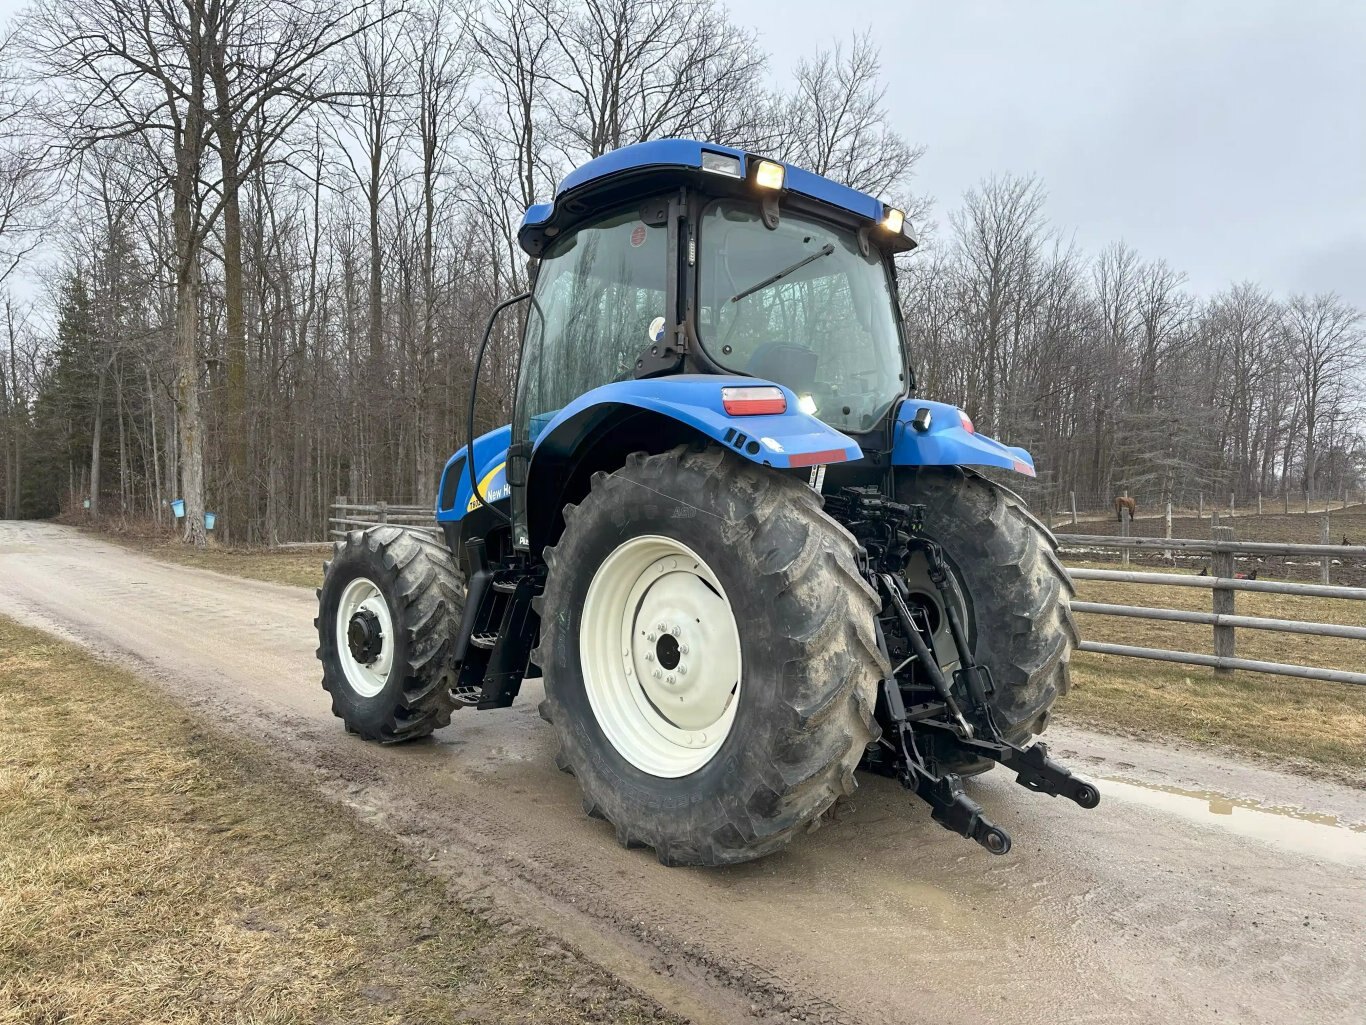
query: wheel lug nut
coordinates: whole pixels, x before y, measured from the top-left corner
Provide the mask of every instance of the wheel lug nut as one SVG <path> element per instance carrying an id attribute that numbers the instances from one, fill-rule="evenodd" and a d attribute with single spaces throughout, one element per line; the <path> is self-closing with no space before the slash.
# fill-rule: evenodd
<path id="1" fill-rule="evenodd" d="M 649 662 L 653 662 L 655 657 L 653 653 L 647 652 L 644 656 L 645 661 Z"/>
<path id="2" fill-rule="evenodd" d="M 681 628 L 675 625 L 670 631 L 673 636 L 677 637 L 681 635 Z"/>
<path id="3" fill-rule="evenodd" d="M 656 679 L 660 679 L 663 675 L 662 670 L 656 668 L 653 673 L 653 677 Z"/>
<path id="4" fill-rule="evenodd" d="M 689 647 L 686 643 L 680 645 L 680 652 L 685 655 L 689 653 Z"/>
<path id="5" fill-rule="evenodd" d="M 679 664 L 676 669 L 677 675 L 686 675 L 687 671 L 686 666 L 687 665 Z"/>
<path id="6" fill-rule="evenodd" d="M 658 631 L 663 632 L 667 631 L 667 627 L 664 622 L 660 622 L 657 627 Z"/>
<path id="7" fill-rule="evenodd" d="M 652 632 L 647 635 L 647 640 L 650 642 L 655 642 L 657 639 L 657 633 Z"/>
<path id="8" fill-rule="evenodd" d="M 676 682 L 676 678 L 673 674 L 669 674 L 666 679 L 666 683 L 670 684 L 674 684 Z"/>

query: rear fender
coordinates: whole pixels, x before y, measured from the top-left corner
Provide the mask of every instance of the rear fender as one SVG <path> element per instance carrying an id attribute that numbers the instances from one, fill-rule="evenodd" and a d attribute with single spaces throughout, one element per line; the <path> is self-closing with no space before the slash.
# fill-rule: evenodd
<path id="1" fill-rule="evenodd" d="M 558 533 L 562 505 L 583 499 L 593 472 L 616 470 L 631 452 L 660 453 L 679 444 L 699 441 L 715 443 L 756 464 L 786 469 L 852 461 L 863 457 L 857 442 L 799 409 L 794 392 L 780 385 L 788 408 L 778 415 L 730 416 L 722 404 L 722 388 L 765 386 L 771 382 L 748 377 L 707 375 L 676 375 L 665 378 L 616 382 L 587 392 L 534 428 L 533 454 L 529 469 L 527 505 L 533 549 L 553 542 Z"/>
<path id="2" fill-rule="evenodd" d="M 893 466 L 990 466 L 1008 469 L 1030 477 L 1037 476 L 1032 457 L 1024 448 L 1006 446 L 993 438 L 977 433 L 964 413 L 956 407 L 948 404 L 911 398 L 903 401 L 897 412 L 892 453 Z M 921 431 L 912 423 L 923 409 L 929 412 L 928 430 Z"/>
<path id="3" fill-rule="evenodd" d="M 704 375 L 675 375 L 671 377 L 610 383 L 586 393 L 552 416 L 535 435 L 532 466 L 535 473 L 536 455 L 545 444 L 563 451 L 566 437 L 580 438 L 584 434 L 583 425 L 599 418 L 603 413 L 622 406 L 658 413 L 694 429 L 701 435 L 731 449 L 751 461 L 776 468 L 800 467 L 860 459 L 862 452 L 856 441 L 800 410 L 794 393 L 786 387 L 751 377 Z M 753 386 L 775 386 L 783 392 L 787 406 L 784 413 L 752 416 L 732 416 L 723 409 L 722 388 Z"/>

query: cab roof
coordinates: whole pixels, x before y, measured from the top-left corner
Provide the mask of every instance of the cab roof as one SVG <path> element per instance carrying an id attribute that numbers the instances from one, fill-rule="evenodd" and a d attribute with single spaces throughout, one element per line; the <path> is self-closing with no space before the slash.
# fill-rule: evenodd
<path id="1" fill-rule="evenodd" d="M 643 142 L 609 152 L 573 170 L 559 184 L 553 201 L 528 207 L 518 231 L 518 242 L 530 255 L 538 257 L 549 239 L 573 227 L 598 209 L 656 193 L 662 188 L 705 181 L 720 191 L 737 191 L 750 180 L 753 167 L 766 158 L 721 145 L 683 139 L 668 139 Z M 785 168 L 782 193 L 797 195 L 869 222 L 882 221 L 887 209 L 882 200 L 793 165 L 774 160 Z M 738 160 L 738 176 L 702 170 L 704 153 Z M 912 249 L 916 243 L 907 235 L 898 235 L 892 250 Z"/>

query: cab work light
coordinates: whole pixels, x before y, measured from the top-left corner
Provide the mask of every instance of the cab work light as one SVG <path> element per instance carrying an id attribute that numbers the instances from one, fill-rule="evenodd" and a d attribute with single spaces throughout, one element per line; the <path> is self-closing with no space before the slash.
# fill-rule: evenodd
<path id="1" fill-rule="evenodd" d="M 741 162 L 738 157 L 704 150 L 702 154 L 702 170 L 735 178 L 742 178 Z"/>
<path id="2" fill-rule="evenodd" d="M 751 387 L 722 387 L 722 400 L 724 409 L 729 416 L 740 416 L 782 414 L 786 412 L 786 399 L 781 389 L 775 386 L 755 386 Z"/>
<path id="3" fill-rule="evenodd" d="M 783 188 L 785 173 L 785 169 L 782 164 L 767 160 L 760 160 L 755 173 L 755 182 L 760 188 L 779 190 Z"/>
<path id="4" fill-rule="evenodd" d="M 898 209 L 889 207 L 882 222 L 882 226 L 888 231 L 893 234 L 900 234 L 904 223 L 904 212 Z"/>

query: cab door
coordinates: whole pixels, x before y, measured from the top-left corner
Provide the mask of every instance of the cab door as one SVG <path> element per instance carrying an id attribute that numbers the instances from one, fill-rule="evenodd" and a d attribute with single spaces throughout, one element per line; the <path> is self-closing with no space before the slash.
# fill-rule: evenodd
<path id="1" fill-rule="evenodd" d="M 674 291 L 668 262 L 669 220 L 651 216 L 659 201 L 614 211 L 577 226 L 547 246 L 538 268 L 526 317 L 514 407 L 509 458 L 514 546 L 523 550 L 529 546 L 525 485 L 537 439 L 559 411 L 582 394 L 609 383 L 632 378 L 638 356 L 669 327 L 668 307 Z"/>

